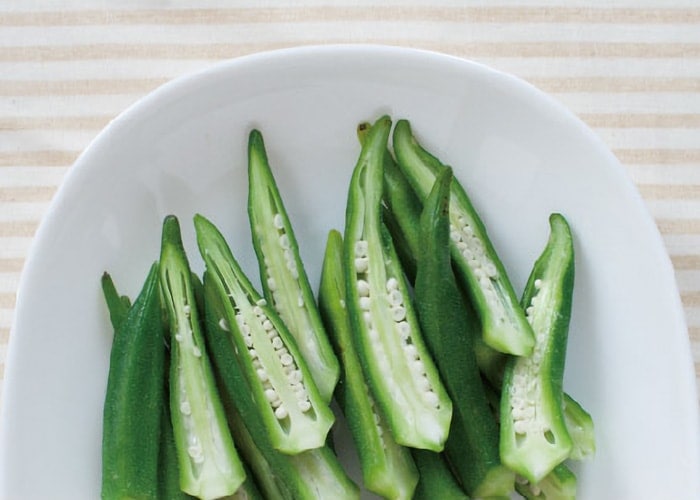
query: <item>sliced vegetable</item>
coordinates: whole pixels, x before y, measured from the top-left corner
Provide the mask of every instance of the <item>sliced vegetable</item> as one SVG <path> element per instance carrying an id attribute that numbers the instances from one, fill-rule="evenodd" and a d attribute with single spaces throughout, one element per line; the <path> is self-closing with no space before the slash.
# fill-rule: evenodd
<path id="1" fill-rule="evenodd" d="M 535 341 L 532 329 L 528 323 L 504 268 L 487 234 L 485 227 L 462 186 L 456 180 L 451 186 L 450 209 L 451 254 L 463 286 L 468 292 L 481 321 L 484 340 L 487 344 L 500 351 L 518 355 L 528 355 L 532 350 Z M 438 174 L 445 167 L 440 161 L 425 150 L 415 139 L 408 121 L 402 120 L 396 124 L 393 137 L 393 144 L 397 161 L 419 198 L 424 201 Z"/>
<path id="2" fill-rule="evenodd" d="M 447 168 L 438 174 L 433 187 L 425 200 L 420 222 L 421 247 L 417 256 L 417 272 L 415 284 L 415 303 L 424 338 L 436 363 L 454 407 L 454 413 L 445 452 L 465 490 L 474 497 L 508 496 L 514 487 L 514 474 L 502 464 L 499 455 L 499 436 L 498 425 L 491 411 L 474 353 L 474 337 L 479 334 L 478 321 L 472 316 L 464 303 L 452 271 L 449 246 L 450 236 L 449 209 L 450 188 L 453 178 L 451 169 Z"/>
<path id="3" fill-rule="evenodd" d="M 206 319 L 206 339 L 211 351 L 223 400 L 226 406 L 232 431 L 242 454 L 252 470 L 261 491 L 267 499 L 307 500 L 325 498 L 342 500 L 359 498 L 359 490 L 346 474 L 333 452 L 326 446 L 293 455 L 283 454 L 273 446 L 272 437 L 260 416 L 259 407 L 260 403 L 248 389 L 244 367 L 228 328 L 226 323 L 220 320 L 226 316 L 227 301 L 220 293 L 208 270 L 204 277 L 204 284 Z"/>
<path id="4" fill-rule="evenodd" d="M 414 500 L 432 500 L 436 499 L 445 500 L 469 500 L 468 496 L 462 489 L 450 470 L 442 454 L 424 450 L 413 449 L 412 454 L 419 471 L 420 477 L 414 496 Z"/>
<path id="5" fill-rule="evenodd" d="M 569 458 L 575 460 L 583 460 L 588 459 L 594 456 L 596 451 L 595 434 L 594 423 L 592 417 L 579 403 L 566 393 L 563 393 L 563 414 L 567 429 L 571 437 L 573 445 Z"/>
<path id="6" fill-rule="evenodd" d="M 243 483 L 246 476 L 229 431 L 205 347 L 199 320 L 198 310 L 191 281 L 191 273 L 182 243 L 179 223 L 175 216 L 169 216 L 164 219 L 160 263 L 160 279 L 163 296 L 167 309 L 171 333 L 170 399 L 171 417 L 179 461 L 181 490 L 203 499 L 213 499 L 233 494 Z"/>
<path id="7" fill-rule="evenodd" d="M 344 414 L 358 452 L 364 485 L 368 490 L 390 499 L 411 499 L 418 480 L 418 472 L 408 449 L 397 444 L 380 413 L 364 379 L 359 358 L 352 342 L 352 334 L 346 304 L 346 288 L 343 270 L 343 246 L 342 235 L 333 229 L 328 236 L 321 277 L 319 296 L 319 307 L 334 347 L 341 361 L 341 380 L 336 389 L 336 398 Z"/>
<path id="8" fill-rule="evenodd" d="M 553 469 L 550 473 L 537 484 L 532 484 L 522 478 L 516 482 L 516 491 L 528 500 L 575 500 L 577 491 L 577 481 L 575 476 L 565 465 L 561 464 Z"/>
<path id="9" fill-rule="evenodd" d="M 273 446 L 282 452 L 293 454 L 323 446 L 334 419 L 331 409 L 321 396 L 312 378 L 304 359 L 286 326 L 277 313 L 255 289 L 237 262 L 224 238 L 216 227 L 202 215 L 196 215 L 194 220 L 200 252 L 205 262 L 207 275 L 224 303 L 223 315 L 219 319 L 224 329 L 229 329 L 228 337 L 236 351 L 246 381 L 238 389 L 241 394 L 248 394 L 257 404 L 259 417 L 265 424 Z"/>
<path id="10" fill-rule="evenodd" d="M 382 117 L 373 125 L 366 138 L 350 184 L 346 214 L 344 264 L 347 293 L 347 303 L 356 347 L 371 391 L 397 442 L 405 446 L 441 451 L 447 438 L 452 412 L 452 403 L 443 387 L 436 368 L 424 344 L 409 296 L 408 287 L 390 237 L 382 224 L 380 215 L 383 184 L 383 164 L 391 123 L 389 117 Z"/>
<path id="11" fill-rule="evenodd" d="M 509 360 L 504 375 L 500 416 L 501 420 L 501 432 L 500 447 L 502 459 L 508 466 L 534 484 L 539 482 L 553 469 L 570 455 L 573 445 L 562 412 L 562 384 L 572 300 L 574 273 L 574 254 L 572 237 L 566 219 L 558 213 L 550 216 L 550 237 L 543 252 L 536 262 L 525 289 L 523 303 L 528 319 L 536 334 L 536 343 L 532 355 Z"/>
<path id="12" fill-rule="evenodd" d="M 133 498 L 156 499 L 158 494 L 159 441 L 161 433 L 161 418 L 165 397 L 164 388 L 165 348 L 161 317 L 161 308 L 158 291 L 158 265 L 154 263 L 132 308 L 117 294 L 110 276 L 105 273 L 102 279 L 102 284 L 115 332 L 110 355 L 110 365 L 103 411 L 102 462 L 102 499 L 120 499 Z"/>
<path id="13" fill-rule="evenodd" d="M 324 401 L 330 402 L 339 376 L 339 364 L 327 337 L 303 263 L 300 256 L 298 244 L 289 218 L 269 164 L 262 135 L 258 130 L 253 130 L 249 136 L 248 159 L 249 190 L 248 209 L 255 251 L 257 255 L 265 298 L 275 308 L 295 339 Z"/>

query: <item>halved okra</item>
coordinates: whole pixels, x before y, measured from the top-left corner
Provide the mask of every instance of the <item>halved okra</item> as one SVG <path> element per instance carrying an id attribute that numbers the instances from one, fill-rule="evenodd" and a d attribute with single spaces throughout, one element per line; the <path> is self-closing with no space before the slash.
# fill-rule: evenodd
<path id="1" fill-rule="evenodd" d="M 572 301 L 574 277 L 574 251 L 572 237 L 567 221 L 561 214 L 551 214 L 550 219 L 550 236 L 544 250 L 535 264 L 524 291 L 522 303 L 536 336 L 536 342 L 532 355 L 509 359 L 505 369 L 500 409 L 501 427 L 500 450 L 504 463 L 535 485 L 570 455 L 573 445 L 563 414 L 562 385 Z"/>
<path id="2" fill-rule="evenodd" d="M 415 491 L 414 500 L 431 500 L 435 499 L 446 500 L 469 500 L 469 498 L 456 480 L 442 454 L 433 452 L 426 450 L 412 449 L 412 454 L 420 475 L 419 481 Z"/>
<path id="3" fill-rule="evenodd" d="M 388 117 L 381 117 L 371 128 L 364 142 L 360 156 L 352 175 L 348 197 L 344 243 L 344 269 L 346 282 L 347 304 L 356 347 L 368 385 L 397 442 L 405 446 L 441 451 L 447 438 L 452 414 L 452 403 L 443 386 L 433 361 L 421 337 L 421 333 L 409 296 L 408 286 L 390 237 L 381 220 L 381 203 L 383 187 L 383 163 L 392 122 Z"/>
<path id="4" fill-rule="evenodd" d="M 485 227 L 464 189 L 457 181 L 453 179 L 450 201 L 451 255 L 458 271 L 457 276 L 469 294 L 482 324 L 482 332 L 485 342 L 497 350 L 516 355 L 528 355 L 534 346 L 534 335 L 521 307 L 502 263 L 489 238 Z M 397 162 L 420 199 L 424 200 L 433 184 L 437 174 L 446 167 L 419 144 L 413 135 L 408 121 L 400 120 L 396 125 L 393 136 L 393 144 Z"/>
<path id="5" fill-rule="evenodd" d="M 253 130 L 249 135 L 248 158 L 248 173 L 249 183 L 248 210 L 254 245 L 260 267 L 261 280 L 266 300 L 275 308 L 295 339 L 323 399 L 327 402 L 331 400 L 339 375 L 339 364 L 327 337 L 301 257 L 293 229 L 269 164 L 262 135 L 258 130 Z"/>
<path id="6" fill-rule="evenodd" d="M 571 470 L 563 464 L 559 464 L 537 484 L 533 484 L 521 477 L 516 481 L 516 491 L 528 500 L 575 500 L 577 492 L 577 479 Z"/>
<path id="7" fill-rule="evenodd" d="M 422 245 L 417 256 L 417 271 L 415 283 L 415 304 L 424 339 L 435 361 L 453 404 L 454 414 L 445 450 L 445 454 L 466 492 L 475 498 L 508 496 L 513 491 L 515 475 L 500 461 L 498 425 L 492 414 L 478 367 L 474 350 L 475 337 L 479 335 L 478 322 L 463 300 L 452 271 L 449 244 L 450 234 L 449 211 L 450 186 L 452 181 L 452 170 L 447 168 L 438 174 L 433 187 L 426 198 L 419 224 Z"/>
<path id="8" fill-rule="evenodd" d="M 359 456 L 364 486 L 370 491 L 389 499 L 411 499 L 418 480 L 418 472 L 408 449 L 396 443 L 377 407 L 363 376 L 359 358 L 352 342 L 351 328 L 346 303 L 346 288 L 343 267 L 343 245 L 342 236 L 337 230 L 331 230 L 328 235 L 322 270 L 319 294 L 319 308 L 335 349 L 341 361 L 341 378 L 336 390 L 336 398 L 345 417 Z"/>
<path id="9" fill-rule="evenodd" d="M 164 219 L 160 260 L 160 283 L 169 321 L 171 337 L 170 392 L 171 417 L 179 462 L 181 490 L 203 499 L 213 499 L 233 494 L 245 480 L 246 475 L 230 434 L 204 343 L 197 306 L 191 281 L 191 272 L 182 242 L 179 223 L 176 217 L 171 215 Z"/>
<path id="10" fill-rule="evenodd" d="M 206 326 L 205 331 L 206 339 L 211 351 L 221 395 L 229 417 L 229 423 L 240 452 L 252 471 L 265 498 L 272 500 L 314 500 L 325 498 L 356 500 L 359 496 L 359 490 L 346 473 L 330 448 L 324 446 L 292 455 L 282 453 L 274 447 L 266 425 L 260 417 L 259 403 L 249 392 L 243 363 L 237 352 L 236 344 L 231 341 L 231 334 L 226 321 L 221 321 L 226 315 L 228 299 L 220 294 L 217 286 L 208 271 L 204 275 L 205 310 Z"/>
<path id="11" fill-rule="evenodd" d="M 201 215 L 196 215 L 194 219 L 198 245 L 206 266 L 207 275 L 224 301 L 224 315 L 219 319 L 222 325 L 229 330 L 229 341 L 234 345 L 245 376 L 245 384 L 239 388 L 241 393 L 254 399 L 258 404 L 259 417 L 265 424 L 274 447 L 282 452 L 293 454 L 322 446 L 335 419 L 332 411 L 320 394 L 296 343 L 281 318 L 254 287 L 237 262 L 223 236 L 213 224 Z"/>

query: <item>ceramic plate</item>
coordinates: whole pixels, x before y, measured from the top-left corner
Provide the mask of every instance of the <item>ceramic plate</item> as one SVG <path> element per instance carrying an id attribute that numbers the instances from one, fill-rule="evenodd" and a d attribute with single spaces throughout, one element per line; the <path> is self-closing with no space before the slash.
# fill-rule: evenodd
<path id="1" fill-rule="evenodd" d="M 576 238 L 576 284 L 564 388 L 588 409 L 596 421 L 598 450 L 594 460 L 575 465 L 581 499 L 700 498 L 697 401 L 687 331 L 670 262 L 653 221 L 619 163 L 594 134 L 558 103 L 516 78 L 464 60 L 433 53 L 388 47 L 330 46 L 277 51 L 233 60 L 165 85 L 115 119 L 72 167 L 38 232 L 21 281 L 5 376 L 0 463 L 0 493 L 4 499 L 87 499 L 100 497 L 101 412 L 107 373 L 111 331 L 99 284 L 101 273 L 108 269 L 121 289 L 134 296 L 158 253 L 162 217 L 173 212 L 181 219 L 186 246 L 195 271 L 203 270 L 193 239 L 192 215 L 199 211 L 220 226 L 249 275 L 257 277 L 246 212 L 246 144 L 248 131 L 255 126 L 263 132 L 272 166 L 297 233 L 313 287 L 317 285 L 327 230 L 342 227 L 348 182 L 359 151 L 355 126 L 387 112 L 395 119 L 408 118 L 421 141 L 454 169 L 480 212 L 519 292 L 546 240 L 548 215 L 555 210 L 567 216 Z"/>

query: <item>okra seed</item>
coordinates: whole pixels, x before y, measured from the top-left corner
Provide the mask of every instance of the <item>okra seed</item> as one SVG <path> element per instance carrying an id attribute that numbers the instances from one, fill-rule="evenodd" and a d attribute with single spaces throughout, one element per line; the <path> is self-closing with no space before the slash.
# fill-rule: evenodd
<path id="1" fill-rule="evenodd" d="M 432 390 L 428 390 L 430 391 L 423 392 L 423 398 L 426 403 L 431 406 L 436 407 L 439 405 L 439 399 L 435 392 L 432 391 Z"/>
<path id="2" fill-rule="evenodd" d="M 262 325 L 265 331 L 269 331 L 273 329 L 273 325 L 271 321 L 268 319 L 267 319 L 263 321 Z"/>
<path id="3" fill-rule="evenodd" d="M 452 241 L 457 242 L 461 241 L 461 236 L 460 232 L 456 230 L 452 230 L 450 233 L 450 238 L 451 236 Z"/>
<path id="4" fill-rule="evenodd" d="M 182 310 L 183 308 L 183 312 L 185 315 L 189 315 L 191 311 L 191 308 L 189 304 L 184 304 Z"/>
<path id="5" fill-rule="evenodd" d="M 276 354 L 280 357 L 286 354 L 288 354 L 288 351 L 284 346 L 276 350 Z"/>
<path id="6" fill-rule="evenodd" d="M 294 360 L 292 356 L 288 353 L 281 356 L 280 357 L 280 362 L 281 362 L 283 366 L 288 366 L 292 364 Z"/>
<path id="7" fill-rule="evenodd" d="M 244 341 L 246 345 L 246 347 L 250 348 L 253 346 L 253 342 L 252 337 L 249 333 L 248 335 L 244 335 Z"/>
<path id="8" fill-rule="evenodd" d="M 390 304 L 395 306 L 399 306 L 403 304 L 403 296 L 401 292 L 397 289 L 394 289 L 390 291 L 388 295 Z"/>
<path id="9" fill-rule="evenodd" d="M 238 313 L 235 316 L 237 324 L 241 326 L 245 324 L 245 320 L 242 314 Z"/>
<path id="10" fill-rule="evenodd" d="M 417 359 L 418 357 L 418 352 L 416 347 L 412 344 L 406 344 L 404 348 L 405 352 L 410 359 Z"/>
<path id="11" fill-rule="evenodd" d="M 368 265 L 368 258 L 366 257 L 358 257 L 360 258 L 355 258 L 354 263 L 356 272 L 359 274 L 368 272 L 367 271 L 369 266 Z"/>
<path id="12" fill-rule="evenodd" d="M 284 223 L 283 218 L 281 214 L 278 213 L 274 215 L 273 220 L 273 224 L 276 229 L 280 230 L 284 228 Z"/>
<path id="13" fill-rule="evenodd" d="M 429 390 L 431 386 L 429 381 L 425 375 L 424 375 L 418 379 L 418 386 L 419 390 L 423 391 L 427 391 Z"/>
<path id="14" fill-rule="evenodd" d="M 358 293 L 360 297 L 365 297 L 369 296 L 370 292 L 370 287 L 368 282 L 364 280 L 357 280 L 357 287 Z"/>
<path id="15" fill-rule="evenodd" d="M 297 299 L 297 305 L 298 307 L 303 308 L 305 305 L 305 303 L 303 295 L 300 290 Z"/>
<path id="16" fill-rule="evenodd" d="M 259 298 L 261 299 L 257 300 L 256 305 L 261 306 L 266 306 L 267 304 L 267 303 L 266 299 L 262 298 Z"/>
<path id="17" fill-rule="evenodd" d="M 202 455 L 202 450 L 200 444 L 195 444 L 197 445 L 189 446 L 188 449 L 188 454 L 193 458 L 197 458 L 197 457 Z"/>
<path id="18" fill-rule="evenodd" d="M 368 297 L 360 297 L 359 302 L 360 308 L 363 310 L 367 311 L 370 309 L 371 299 Z"/>
<path id="19" fill-rule="evenodd" d="M 272 292 L 276 291 L 277 289 L 276 282 L 274 278 L 272 277 L 268 277 L 267 280 L 268 289 Z"/>
<path id="20" fill-rule="evenodd" d="M 536 289 L 540 289 L 542 285 L 542 281 L 541 279 L 537 279 L 534 281 L 534 285 Z"/>
<path id="21" fill-rule="evenodd" d="M 290 243 L 289 238 L 287 234 L 282 234 L 279 238 L 279 242 L 281 247 L 284 249 L 289 249 L 290 247 Z"/>
<path id="22" fill-rule="evenodd" d="M 181 333 L 177 333 L 175 336 L 176 341 L 181 342 L 185 339 Z"/>
<path id="23" fill-rule="evenodd" d="M 268 402 L 272 402 L 279 398 L 278 397 L 276 392 L 273 388 L 269 388 L 264 391 L 264 394 Z"/>
<path id="24" fill-rule="evenodd" d="M 364 257 L 368 255 L 368 242 L 364 240 L 360 240 L 356 241 L 354 250 L 355 252 L 355 256 L 360 257 Z"/>
<path id="25" fill-rule="evenodd" d="M 256 350 L 254 349 L 249 349 L 249 354 L 251 358 L 256 359 L 258 356 L 258 354 Z"/>
<path id="26" fill-rule="evenodd" d="M 260 368 L 256 370 L 256 371 L 258 378 L 263 382 L 267 381 L 269 378 L 266 371 L 262 368 Z"/>
<path id="27" fill-rule="evenodd" d="M 230 331 L 230 328 L 228 323 L 225 318 L 221 318 L 218 323 L 220 329 L 221 329 L 228 332 Z"/>
<path id="28" fill-rule="evenodd" d="M 370 328 L 368 333 L 370 341 L 374 343 L 379 341 L 379 334 L 378 330 L 371 328 Z"/>
<path id="29" fill-rule="evenodd" d="M 192 354 L 196 357 L 198 358 L 202 356 L 202 352 L 201 351 L 197 346 L 193 346 L 192 350 Z"/>
<path id="30" fill-rule="evenodd" d="M 364 323 L 369 327 L 371 326 L 372 322 L 371 313 L 368 311 L 363 311 L 362 315 Z"/>
<path id="31" fill-rule="evenodd" d="M 274 349 L 277 350 L 278 350 L 285 346 L 283 342 L 281 338 L 282 337 L 276 336 L 271 342 Z"/>
<path id="32" fill-rule="evenodd" d="M 457 244 L 457 246 L 458 250 L 462 253 L 468 250 L 468 246 L 465 242 L 461 241 L 460 240 Z"/>
<path id="33" fill-rule="evenodd" d="M 387 280 L 386 285 L 387 291 L 390 292 L 397 290 L 398 290 L 398 284 L 399 284 L 397 279 L 393 277 L 392 277 Z"/>
<path id="34" fill-rule="evenodd" d="M 527 432 L 528 428 L 527 424 L 525 421 L 521 420 L 516 420 L 513 424 L 513 428 L 516 434 L 524 434 Z"/>
<path id="35" fill-rule="evenodd" d="M 401 306 L 397 306 L 397 307 L 392 308 L 391 313 L 392 311 L 392 317 L 394 321 L 399 322 L 403 321 L 406 317 L 406 310 L 405 308 Z"/>
<path id="36" fill-rule="evenodd" d="M 289 382 L 293 384 L 296 383 L 300 383 L 302 380 L 302 374 L 300 370 L 294 370 L 289 373 L 288 378 Z"/>
<path id="37" fill-rule="evenodd" d="M 184 415 L 190 415 L 191 413 L 191 407 L 188 401 L 184 401 L 180 403 L 180 408 L 179 406 L 180 412 Z"/>
<path id="38" fill-rule="evenodd" d="M 286 409 L 283 405 L 278 406 L 275 411 L 275 416 L 278 420 L 282 420 L 288 416 L 288 413 Z"/>
<path id="39" fill-rule="evenodd" d="M 311 408 L 311 403 L 307 400 L 303 401 L 299 401 L 298 403 L 299 409 L 303 412 L 309 411 Z"/>
<path id="40" fill-rule="evenodd" d="M 271 402 L 271 406 L 275 409 L 282 405 L 282 401 L 278 396 L 276 399 Z"/>
<path id="41" fill-rule="evenodd" d="M 411 365 L 415 373 L 425 374 L 425 366 L 422 360 L 418 359 L 417 359 L 413 361 Z"/>
<path id="42" fill-rule="evenodd" d="M 408 322 L 404 321 L 402 321 L 397 323 L 397 327 L 399 332 L 400 337 L 405 340 L 409 338 L 411 332 L 411 328 Z"/>

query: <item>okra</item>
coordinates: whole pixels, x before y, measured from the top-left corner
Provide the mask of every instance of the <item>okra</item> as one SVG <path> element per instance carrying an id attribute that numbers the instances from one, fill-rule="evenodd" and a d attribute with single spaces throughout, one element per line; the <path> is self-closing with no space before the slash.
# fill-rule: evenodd
<path id="1" fill-rule="evenodd" d="M 149 498 L 156 499 L 158 494 L 158 466 L 162 408 L 165 403 L 164 383 L 165 373 L 165 348 L 161 317 L 161 308 L 158 291 L 158 264 L 153 264 L 142 288 L 133 306 L 119 296 L 109 275 L 103 275 L 102 284 L 114 329 L 114 337 L 110 355 L 110 364 L 103 413 L 102 462 L 102 487 L 101 494 L 103 499 Z"/>
<path id="2" fill-rule="evenodd" d="M 171 215 L 164 219 L 160 263 L 160 281 L 171 332 L 170 401 L 171 418 L 179 462 L 181 490 L 203 499 L 213 499 L 233 494 L 244 482 L 246 475 L 230 434 L 204 343 L 197 306 L 191 281 L 191 272 L 182 242 L 179 223 L 176 217 Z"/>
<path id="3" fill-rule="evenodd" d="M 298 244 L 288 215 L 268 161 L 262 134 L 254 129 L 249 135 L 248 158 L 248 171 L 249 183 L 248 210 L 253 239 L 253 243 L 260 267 L 261 280 L 265 298 L 275 308 L 295 339 L 324 401 L 330 402 L 339 376 L 339 364 L 327 337 L 301 257 Z"/>
<path id="4" fill-rule="evenodd" d="M 516 491 L 528 500 L 575 500 L 577 491 L 577 481 L 575 476 L 572 471 L 562 464 L 558 465 L 537 484 L 533 484 L 522 478 L 516 481 Z"/>
<path id="5" fill-rule="evenodd" d="M 344 265 L 346 284 L 347 304 L 355 343 L 369 387 L 397 442 L 405 446 L 441 451 L 447 437 L 452 414 L 452 404 L 443 386 L 434 363 L 425 347 L 409 295 L 408 286 L 390 237 L 380 218 L 383 186 L 383 164 L 391 123 L 389 117 L 381 117 L 368 133 L 352 175 L 348 196 L 344 242 Z"/>
<path id="6" fill-rule="evenodd" d="M 463 187 L 456 180 L 452 182 L 450 200 L 450 243 L 452 259 L 458 271 L 457 277 L 468 292 L 481 321 L 483 337 L 487 344 L 500 351 L 516 355 L 528 355 L 534 346 L 534 335 L 516 296 L 505 269 L 490 240 L 484 225 Z M 421 146 L 413 135 L 408 121 L 400 120 L 396 125 L 393 136 L 393 144 L 397 162 L 420 199 L 425 199 L 439 172 L 445 169 L 445 165 Z"/>
<path id="7" fill-rule="evenodd" d="M 322 398 L 296 342 L 277 313 L 253 286 L 234 257 L 224 237 L 212 223 L 201 215 L 196 215 L 194 219 L 198 245 L 206 266 L 206 273 L 224 302 L 223 315 L 219 320 L 224 328 L 229 330 L 228 338 L 236 350 L 246 381 L 239 389 L 241 394 L 247 394 L 255 400 L 258 406 L 259 418 L 264 422 L 274 447 L 282 452 L 293 454 L 323 446 L 335 417 L 327 403 Z"/>
<path id="8" fill-rule="evenodd" d="M 478 322 L 464 303 L 452 270 L 449 245 L 450 235 L 449 204 L 452 170 L 448 167 L 437 175 L 434 185 L 425 200 L 420 222 L 421 247 L 417 256 L 417 271 L 415 283 L 415 303 L 424 338 L 437 366 L 448 393 L 453 402 L 454 413 L 445 453 L 462 485 L 471 496 L 480 497 L 508 496 L 514 487 L 514 474 L 502 464 L 499 455 L 499 431 L 488 402 L 474 352 L 474 338 L 479 332 Z"/>
<path id="9" fill-rule="evenodd" d="M 370 491 L 389 499 L 411 499 L 418 480 L 418 472 L 408 449 L 397 444 L 380 413 L 364 379 L 359 358 L 353 345 L 350 322 L 346 305 L 346 288 L 343 270 L 343 249 L 342 234 L 332 229 L 328 235 L 322 270 L 318 299 L 320 311 L 333 345 L 341 362 L 341 378 L 336 390 L 336 399 L 346 418 L 347 423 L 358 452 L 364 485 Z"/>
<path id="10" fill-rule="evenodd" d="M 526 285 L 522 302 L 528 319 L 536 335 L 536 343 L 532 355 L 509 359 L 505 369 L 501 401 L 501 430 L 500 447 L 502 460 L 511 468 L 535 485 L 570 455 L 573 445 L 562 411 L 562 385 L 572 301 L 574 277 L 574 251 L 572 237 L 568 224 L 561 214 L 552 214 L 549 219 L 550 235 L 544 250 L 536 262 Z"/>
<path id="11" fill-rule="evenodd" d="M 226 298 L 222 297 L 212 276 L 206 271 L 204 277 L 205 311 L 206 322 L 205 335 L 210 348 L 220 390 L 229 418 L 229 423 L 241 453 L 250 467 L 265 498 L 272 500 L 309 500 L 322 498 L 345 499 L 356 499 L 360 495 L 357 486 L 351 481 L 330 449 L 325 446 L 293 455 L 282 453 L 274 447 L 267 427 L 260 417 L 259 402 L 249 390 L 243 364 L 235 343 L 231 341 L 231 333 L 226 322 L 220 320 L 226 316 L 225 311 L 228 307 Z"/>
<path id="12" fill-rule="evenodd" d="M 414 496 L 414 500 L 431 500 L 435 499 L 444 500 L 469 500 L 468 496 L 462 489 L 452 473 L 442 454 L 424 450 L 413 449 L 412 454 L 420 475 L 420 478 Z"/>

